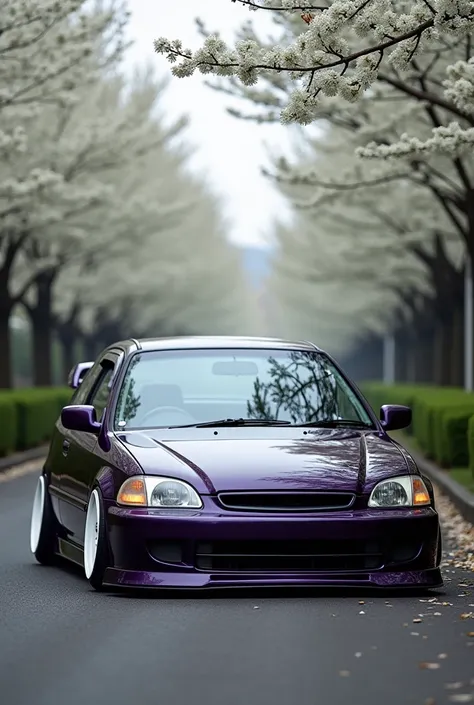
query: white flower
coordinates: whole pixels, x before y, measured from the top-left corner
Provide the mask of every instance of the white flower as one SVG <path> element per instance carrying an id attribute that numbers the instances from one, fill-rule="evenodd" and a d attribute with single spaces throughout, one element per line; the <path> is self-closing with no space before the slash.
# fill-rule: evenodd
<path id="1" fill-rule="evenodd" d="M 474 4 L 469 0 L 414 0 L 410 4 L 385 0 L 332 0 L 327 7 L 315 8 L 314 4 L 290 0 L 260 1 L 238 0 L 252 9 L 279 8 L 281 23 L 285 29 L 282 35 L 282 44 L 271 47 L 259 42 L 251 29 L 244 33 L 248 38 L 237 43 L 234 49 L 213 34 L 206 39 L 202 48 L 191 52 L 183 52 L 178 41 L 157 40 L 155 50 L 175 63 L 173 73 L 177 76 L 190 76 L 197 67 L 202 73 L 235 77 L 241 82 L 244 96 L 246 86 L 252 86 L 261 78 L 277 83 L 294 82 L 294 94 L 289 89 L 287 104 L 282 106 L 281 117 L 283 123 L 297 122 L 305 126 L 317 118 L 316 99 L 319 92 L 329 97 L 339 96 L 352 104 L 376 83 L 380 71 L 406 72 L 423 52 L 433 52 L 438 41 L 452 41 L 452 35 L 463 37 L 474 28 Z M 447 96 L 466 112 L 471 112 L 472 95 L 468 76 L 459 77 L 451 70 Z M 306 86 L 307 100 L 301 93 L 302 82 Z M 311 8 L 311 15 L 303 13 L 305 7 Z"/>

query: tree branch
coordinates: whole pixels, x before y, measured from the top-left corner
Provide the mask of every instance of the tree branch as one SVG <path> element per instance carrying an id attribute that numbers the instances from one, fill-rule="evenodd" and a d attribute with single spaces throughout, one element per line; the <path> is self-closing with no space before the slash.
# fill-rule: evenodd
<path id="1" fill-rule="evenodd" d="M 388 75 L 379 73 L 378 76 L 378 80 L 387 84 L 420 101 L 426 102 L 444 109 L 460 118 L 465 119 L 469 124 L 474 126 L 474 119 L 462 111 L 459 110 L 451 103 L 438 96 L 416 88 L 398 79 L 396 79 Z"/>
<path id="2" fill-rule="evenodd" d="M 346 67 L 358 59 L 374 53 L 382 53 L 386 50 L 402 42 L 412 38 L 417 37 L 425 31 L 433 26 L 435 20 L 429 19 L 419 25 L 415 28 L 401 35 L 392 38 L 384 42 L 360 50 L 346 56 L 342 56 L 336 60 L 323 64 L 319 64 L 315 66 L 305 67 L 294 66 L 289 67 L 273 64 L 255 64 L 250 68 L 257 70 L 297 73 L 303 74 L 307 73 L 314 74 L 319 71 L 335 68 L 341 66 Z M 155 50 L 159 53 L 164 53 L 171 56 L 189 61 L 193 60 L 192 54 L 187 54 L 177 48 L 169 42 L 164 46 L 160 46 L 155 41 Z M 240 64 L 237 62 L 229 62 L 221 63 L 213 57 L 215 62 L 205 61 L 200 61 L 195 64 L 196 68 L 202 66 L 214 68 L 239 68 Z"/>
<path id="3" fill-rule="evenodd" d="M 297 11 L 305 12 L 314 11 L 324 11 L 328 9 L 328 6 L 322 6 L 314 5 L 316 6 L 300 5 L 302 6 L 297 5 L 287 8 L 275 6 L 263 5 L 259 3 L 254 0 L 230 0 L 233 2 L 238 2 L 242 5 L 250 8 L 255 10 L 260 9 L 272 11 L 286 12 Z"/>

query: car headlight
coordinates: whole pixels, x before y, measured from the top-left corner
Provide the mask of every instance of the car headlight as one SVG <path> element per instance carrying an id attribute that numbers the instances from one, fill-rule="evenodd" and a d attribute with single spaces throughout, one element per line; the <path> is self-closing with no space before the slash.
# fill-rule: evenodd
<path id="1" fill-rule="evenodd" d="M 117 496 L 117 501 L 119 505 L 164 508 L 203 508 L 202 500 L 194 488 L 184 481 L 166 477 L 144 476 L 137 476 L 127 479 L 121 486 Z"/>
<path id="2" fill-rule="evenodd" d="M 418 475 L 389 478 L 378 483 L 371 493 L 368 503 L 369 507 L 385 508 L 400 507 L 426 506 L 431 504 L 431 498 L 424 482 Z"/>

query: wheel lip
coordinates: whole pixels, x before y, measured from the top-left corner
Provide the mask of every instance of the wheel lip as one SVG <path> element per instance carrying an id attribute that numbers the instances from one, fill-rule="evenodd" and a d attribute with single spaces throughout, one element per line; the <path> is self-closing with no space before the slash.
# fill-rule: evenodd
<path id="1" fill-rule="evenodd" d="M 86 516 L 84 542 L 84 570 L 87 579 L 90 579 L 95 567 L 98 550 L 98 543 L 101 514 L 99 494 L 97 489 L 94 489 L 90 496 Z"/>
<path id="2" fill-rule="evenodd" d="M 30 550 L 32 554 L 36 554 L 40 542 L 43 525 L 46 494 L 46 485 L 44 476 L 40 474 L 36 487 L 33 503 L 30 525 Z"/>

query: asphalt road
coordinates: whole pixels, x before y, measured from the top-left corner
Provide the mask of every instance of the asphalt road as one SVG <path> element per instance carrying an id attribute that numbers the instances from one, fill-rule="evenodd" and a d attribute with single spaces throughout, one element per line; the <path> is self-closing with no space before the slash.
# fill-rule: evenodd
<path id="1" fill-rule="evenodd" d="M 447 588 L 432 595 L 443 605 L 419 601 L 428 597 L 360 592 L 221 593 L 201 597 L 193 595 L 137 596 L 94 593 L 77 569 L 38 567 L 29 553 L 28 540 L 30 508 L 37 473 L 0 483 L 0 701 L 6 705 L 186 705 L 191 702 L 207 705 L 401 705 L 408 703 L 432 705 L 454 702 L 474 702 L 474 638 L 466 635 L 474 630 L 474 618 L 462 619 L 460 614 L 474 612 L 474 573 L 449 572 Z M 437 664 L 437 668 L 422 668 L 421 664 Z"/>

